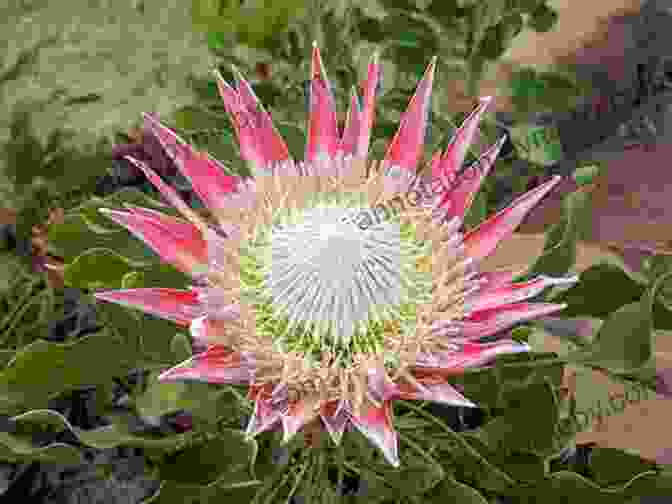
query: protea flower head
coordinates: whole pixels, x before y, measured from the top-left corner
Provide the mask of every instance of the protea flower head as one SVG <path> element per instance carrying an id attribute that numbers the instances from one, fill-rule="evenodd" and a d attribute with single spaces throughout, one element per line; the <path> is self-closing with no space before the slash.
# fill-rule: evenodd
<path id="1" fill-rule="evenodd" d="M 322 424 L 337 445 L 348 424 L 365 434 L 395 467 L 399 462 L 391 405 L 395 399 L 424 400 L 469 407 L 475 405 L 449 384 L 446 377 L 488 362 L 499 354 L 528 351 L 528 346 L 511 340 L 479 341 L 522 322 L 563 309 L 561 304 L 523 302 L 564 279 L 539 278 L 515 283 L 516 271 L 480 272 L 477 266 L 514 230 L 528 212 L 561 180 L 557 177 L 524 194 L 506 208 L 463 235 L 462 219 L 503 144 L 501 139 L 468 168 L 460 168 L 490 98 L 485 98 L 458 130 L 445 151 L 433 154 L 422 198 L 406 197 L 422 185 L 416 174 L 424 140 L 436 59 L 431 61 L 382 160 L 378 165 L 367 162 L 380 66 L 377 55 L 372 56 L 360 95 L 353 89 L 344 130 L 339 132 L 334 98 L 317 47 L 313 47 L 307 143 L 303 163 L 294 160 L 248 82 L 234 68 L 237 84 L 233 88 L 217 74 L 219 90 L 236 132 L 242 157 L 249 163 L 254 177 L 227 176 L 218 161 L 192 147 L 150 115 L 145 115 L 146 127 L 153 132 L 211 213 L 209 219 L 196 213 L 144 163 L 131 159 L 185 219 L 177 219 L 153 210 L 127 205 L 128 211 L 103 209 L 104 213 L 152 247 L 160 256 L 195 279 L 189 290 L 142 288 L 96 293 L 98 299 L 133 307 L 189 327 L 197 351 L 193 357 L 161 374 L 160 380 L 195 380 L 213 383 L 247 384 L 255 407 L 247 429 L 248 437 L 281 425 L 286 442 L 306 426 Z"/>

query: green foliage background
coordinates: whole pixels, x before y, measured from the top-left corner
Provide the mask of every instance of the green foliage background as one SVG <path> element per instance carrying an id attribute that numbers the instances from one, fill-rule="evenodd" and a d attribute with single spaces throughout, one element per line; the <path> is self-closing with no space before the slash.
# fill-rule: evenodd
<path id="1" fill-rule="evenodd" d="M 35 445 L 31 436 L 38 431 L 70 431 L 82 444 L 97 448 L 141 446 L 162 486 L 146 503 L 222 502 L 225 498 L 248 502 L 287 502 L 294 493 L 311 502 L 496 502 L 496 496 L 509 496 L 516 502 L 628 502 L 642 494 L 670 495 L 672 473 L 633 454 L 600 448 L 587 477 L 571 467 L 552 469 L 562 450 L 573 445 L 576 429 L 571 406 L 558 395 L 564 365 L 603 369 L 614 378 L 655 388 L 651 331 L 671 326 L 669 276 L 672 265 L 659 257 L 637 278 L 610 262 L 588 269 L 573 288 L 546 293 L 541 299 L 569 304 L 562 317 L 588 316 L 605 321 L 591 338 L 566 337 L 567 356 L 538 352 L 501 357 L 492 367 L 470 371 L 452 380 L 487 411 L 486 424 L 472 432 L 455 432 L 427 410 L 427 403 L 400 403 L 394 406 L 402 459 L 402 467 L 393 470 L 358 433 L 348 434 L 339 449 L 324 440 L 320 450 L 304 450 L 302 434 L 289 444 L 289 460 L 278 464 L 271 455 L 280 438 L 274 431 L 246 443 L 240 432 L 240 417 L 252 409 L 241 388 L 200 384 L 158 384 L 155 374 L 191 355 L 190 336 L 173 324 L 107 303 L 96 305 L 105 326 L 95 334 L 54 344 L 43 339 L 50 320 L 57 316 L 63 296 L 8 252 L 0 263 L 0 339 L 0 413 L 11 416 L 15 431 L 0 433 L 0 457 L 6 460 L 75 463 L 81 459 L 81 449 L 69 444 Z M 463 115 L 452 109 L 442 82 L 464 78 L 474 98 L 490 62 L 496 61 L 523 29 L 547 31 L 557 15 L 540 0 L 447 0 L 358 2 L 193 0 L 189 13 L 183 2 L 68 2 L 68 9 L 49 1 L 16 2 L 0 9 L 14 31 L 34 26 L 24 38 L 9 29 L 1 37 L 7 50 L 0 79 L 4 157 L 0 169 L 3 206 L 19 211 L 19 227 L 26 235 L 51 206 L 67 209 L 64 222 L 49 228 L 49 250 L 65 262 L 65 284 L 83 289 L 87 296 L 97 288 L 185 287 L 187 279 L 146 250 L 140 242 L 96 211 L 98 207 L 119 208 L 127 202 L 175 214 L 152 194 L 127 188 L 105 198 L 91 197 L 91 182 L 109 170 L 109 148 L 114 132 L 127 130 L 144 110 L 158 112 L 182 134 L 226 163 L 233 172 L 243 173 L 234 137 L 208 70 L 217 65 L 228 78 L 232 62 L 248 76 L 297 158 L 301 156 L 305 139 L 306 86 L 312 40 L 319 44 L 342 111 L 351 86 L 361 81 L 369 55 L 377 47 L 383 54 L 383 79 L 374 134 L 373 157 L 381 156 L 423 68 L 435 53 L 440 59 L 427 152 L 444 147 Z M 528 273 L 565 275 L 575 263 L 577 238 L 590 231 L 590 205 L 584 193 L 569 194 L 561 221 L 549 231 L 544 252 Z M 137 368 L 152 371 L 149 384 L 135 391 L 130 403 L 134 414 L 155 417 L 187 409 L 194 418 L 194 430 L 181 434 L 154 436 L 135 431 L 129 416 L 111 411 L 111 380 Z M 85 431 L 73 426 L 60 414 L 47 408 L 49 400 L 85 386 L 95 386 L 101 411 L 109 416 L 111 425 Z M 334 467 L 341 481 L 346 474 L 357 474 L 369 489 L 366 497 L 338 497 L 325 476 Z M 467 219 L 475 227 L 492 209 L 486 186 Z M 485 121 L 482 140 L 469 155 L 472 160 L 498 136 L 493 123 Z M 554 101 L 563 102 L 578 90 L 569 78 L 555 88 Z M 514 180 L 517 193 L 527 184 L 503 159 L 497 169 Z M 539 329 L 533 323 L 516 337 L 528 337 Z M 533 108 L 519 92 L 520 109 Z M 190 14 L 193 30 L 184 22 Z"/>

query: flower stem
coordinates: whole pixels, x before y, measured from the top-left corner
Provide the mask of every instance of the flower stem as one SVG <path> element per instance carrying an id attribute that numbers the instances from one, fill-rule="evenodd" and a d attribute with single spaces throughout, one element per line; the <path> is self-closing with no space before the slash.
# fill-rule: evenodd
<path id="1" fill-rule="evenodd" d="M 339 444 L 336 450 L 336 457 L 338 465 L 337 482 L 337 488 L 342 489 L 345 473 L 345 466 L 344 468 L 345 456 L 343 446 Z"/>
<path id="2" fill-rule="evenodd" d="M 455 445 L 475 458 L 481 461 L 487 462 L 482 455 L 469 444 L 464 438 L 454 431 L 447 425 L 439 419 L 408 401 L 400 401 L 406 406 L 425 418 L 440 426 L 447 434 L 449 434 L 455 443 Z M 509 480 L 510 484 L 514 484 L 513 479 L 509 476 L 502 472 L 502 475 Z"/>
<path id="3" fill-rule="evenodd" d="M 423 458 L 429 462 L 432 466 L 441 468 L 441 465 L 433 458 L 427 453 L 427 450 L 423 450 L 419 445 L 414 442 L 408 437 L 398 432 L 399 437 L 403 441 Z"/>
<path id="4" fill-rule="evenodd" d="M 296 475 L 294 483 L 286 500 L 284 504 L 289 504 L 299 485 L 309 465 L 308 463 L 303 463 L 300 467 L 299 473 Z"/>

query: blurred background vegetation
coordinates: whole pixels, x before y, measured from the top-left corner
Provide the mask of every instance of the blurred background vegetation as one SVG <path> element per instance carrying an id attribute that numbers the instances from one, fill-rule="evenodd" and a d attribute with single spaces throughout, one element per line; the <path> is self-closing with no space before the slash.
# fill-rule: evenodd
<path id="1" fill-rule="evenodd" d="M 187 279 L 159 261 L 144 245 L 97 212 L 98 207 L 117 208 L 128 202 L 170 213 L 138 172 L 122 159 L 128 153 L 146 161 L 194 205 L 193 192 L 153 139 L 141 129 L 141 112 L 153 112 L 199 148 L 209 151 L 234 173 L 245 174 L 232 129 L 223 108 L 211 70 L 215 67 L 232 82 L 231 64 L 240 69 L 271 114 L 295 158 L 303 158 L 311 46 L 314 40 L 320 46 L 342 121 L 351 87 L 359 85 L 373 50 L 381 52 L 382 82 L 378 91 L 372 158 L 381 158 L 420 76 L 433 55 L 439 57 L 425 155 L 442 149 L 493 77 L 508 47 L 527 31 L 547 32 L 559 18 L 546 0 L 191 0 L 68 0 L 9 0 L 0 4 L 0 19 L 6 20 L 0 38 L 0 359 L 5 371 L 0 377 L 0 412 L 14 415 L 28 408 L 51 408 L 53 412 L 38 411 L 36 422 L 53 426 L 90 447 L 103 448 L 128 443 L 145 448 L 165 478 L 202 485 L 229 467 L 221 444 L 207 451 L 207 440 L 194 437 L 181 466 L 151 451 L 184 449 L 182 434 L 148 440 L 127 428 L 127 416 L 114 416 L 111 430 L 98 429 L 102 415 L 119 396 L 158 431 L 167 413 L 189 410 L 195 426 L 225 417 L 227 429 L 239 429 L 240 409 L 227 390 L 187 385 L 149 386 L 143 377 L 191 354 L 190 340 L 171 323 L 108 304 L 93 308 L 90 289 L 144 286 L 183 287 Z M 543 70 L 515 66 L 496 87 L 506 119 L 489 112 L 469 157 L 471 161 L 505 132 L 512 135 L 467 217 L 466 225 L 471 227 L 548 174 L 558 154 L 536 155 L 526 143 L 526 134 L 545 127 L 539 116 L 565 112 L 590 93 L 590 83 L 580 80 L 571 64 Z M 466 437 L 453 465 L 454 445 L 440 459 L 457 479 L 474 483 L 484 495 L 504 493 L 509 473 L 533 473 L 541 482 L 526 502 L 551 495 L 567 500 L 599 493 L 577 476 L 561 488 L 547 477 L 549 458 L 574 435 L 547 431 L 539 453 L 520 458 L 501 450 L 490 454 L 481 440 Z M 670 329 L 670 290 L 652 285 L 672 264 L 655 262 L 655 276 L 634 280 L 619 270 L 596 269 L 600 283 L 590 276 L 564 297 L 574 315 L 606 318 L 626 303 L 656 298 L 641 311 L 641 324 Z M 554 428 L 556 406 L 551 391 L 531 388 L 533 395 L 507 409 L 479 409 L 471 424 L 462 408 L 451 429 L 475 429 L 489 421 L 491 439 L 506 438 L 518 449 L 529 439 L 528 420 Z M 570 195 L 533 271 L 556 275 L 565 275 L 575 260 L 575 246 L 590 197 L 578 191 Z M 466 386 L 499 404 L 504 382 L 532 384 L 532 370 L 512 367 L 511 375 L 466 376 Z M 8 435 L 1 445 L 17 460 L 53 462 L 72 452 L 50 454 L 44 440 Z M 649 353 L 622 351 L 630 326 L 618 319 L 609 326 L 625 326 L 603 349 L 607 356 L 640 364 Z M 475 491 L 451 478 L 437 490 L 436 500 L 452 495 L 480 502 Z M 416 473 L 388 474 L 385 481 L 427 485 L 435 469 L 420 465 Z M 271 436 L 261 439 L 257 471 L 286 470 L 270 456 Z M 190 489 L 170 482 L 158 502 L 189 502 Z M 559 387 L 562 366 L 551 361 L 533 373 Z M 215 468 L 209 475 L 170 467 L 195 468 L 189 456 Z M 563 467 L 579 472 L 576 451 L 563 459 Z M 635 456 L 636 468 L 613 479 L 622 483 L 641 471 L 641 461 Z M 631 496 L 658 483 L 640 478 L 640 489 L 629 490 Z M 579 182 L 593 178 L 596 167 L 577 173 Z M 539 421 L 539 398 L 546 400 L 545 421 Z M 357 448 L 368 471 L 369 448 Z M 514 437 L 503 427 L 510 424 L 523 425 Z M 232 445 L 243 451 L 244 444 L 231 433 Z M 649 338 L 649 331 L 641 331 L 635 345 Z M 418 419 L 410 419 L 408 431 L 418 430 Z M 620 295 L 606 303 L 605 289 Z M 103 337 L 80 339 L 95 331 Z M 52 342 L 82 342 L 68 347 Z M 221 491 L 211 485 L 203 493 Z"/>
<path id="2" fill-rule="evenodd" d="M 445 145 L 454 128 L 479 95 L 479 82 L 523 30 L 549 31 L 558 16 L 543 0 L 444 1 L 292 0 L 273 2 L 266 0 L 192 0 L 189 11 L 193 30 L 184 24 L 185 2 L 144 0 L 71 2 L 65 7 L 42 0 L 12 1 L 0 11 L 9 24 L 1 37 L 6 48 L 0 79 L 0 144 L 5 155 L 0 156 L 0 190 L 4 206 L 18 210 L 34 199 L 35 186 L 47 185 L 54 195 L 68 192 L 110 171 L 109 148 L 128 140 L 142 112 L 156 112 L 191 141 L 211 152 L 238 173 L 244 170 L 210 70 L 217 66 L 226 78 L 232 78 L 230 64 L 238 66 L 272 114 L 296 158 L 303 154 L 310 47 L 314 39 L 320 45 L 343 120 L 350 89 L 362 79 L 370 53 L 376 48 L 382 52 L 383 75 L 374 134 L 373 156 L 380 157 L 422 72 L 432 56 L 439 56 L 439 76 L 435 84 L 428 152 Z M 502 86 L 511 98 L 519 121 L 525 119 L 531 110 L 566 110 L 582 91 L 567 69 L 539 76 L 523 68 Z M 481 150 L 504 132 L 490 116 L 483 128 L 484 137 L 475 150 Z M 457 83 L 466 87 L 469 104 L 456 103 L 451 89 Z M 508 194 L 527 185 L 522 178 L 506 189 Z M 504 165 L 496 173 L 512 182 Z"/>

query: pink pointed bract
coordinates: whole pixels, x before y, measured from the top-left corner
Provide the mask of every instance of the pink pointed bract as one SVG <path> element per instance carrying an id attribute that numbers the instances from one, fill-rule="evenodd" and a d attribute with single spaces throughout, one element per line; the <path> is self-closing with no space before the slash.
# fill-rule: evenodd
<path id="1" fill-rule="evenodd" d="M 384 321 L 382 333 L 365 333 L 321 332 L 319 324 L 311 326 L 308 340 L 295 339 L 291 327 L 281 335 L 275 320 L 286 316 L 293 324 L 317 313 L 316 322 L 335 323 L 346 318 L 346 312 L 329 311 L 330 305 L 354 310 L 406 274 L 388 263 L 387 277 L 362 279 L 355 249 L 339 249 L 334 259 L 320 262 L 321 254 L 360 243 L 374 255 L 393 250 L 385 240 L 364 242 L 386 228 L 383 222 L 367 231 L 338 222 L 302 227 L 291 220 L 273 221 L 300 191 L 314 191 L 316 198 L 340 188 L 343 195 L 352 191 L 351 175 L 368 189 L 379 180 L 387 192 L 390 180 L 415 173 L 422 161 L 436 60 L 431 60 L 385 153 L 380 179 L 358 174 L 366 165 L 374 117 L 375 93 L 381 75 L 378 54 L 372 56 L 363 84 L 352 91 L 343 132 L 339 131 L 334 97 L 318 47 L 313 47 L 307 139 L 304 162 L 292 160 L 285 143 L 248 82 L 234 67 L 235 88 L 217 75 L 219 90 L 237 137 L 242 158 L 250 164 L 255 177 L 248 179 L 224 174 L 224 166 L 206 153 L 199 153 L 151 115 L 145 115 L 145 124 L 193 187 L 214 218 L 207 220 L 195 212 L 145 163 L 129 158 L 185 218 L 179 219 L 148 209 L 127 205 L 125 211 L 103 209 L 103 213 L 142 240 L 164 260 L 195 278 L 189 289 L 145 288 L 97 292 L 96 299 L 138 309 L 189 328 L 197 354 L 162 373 L 159 379 L 248 385 L 254 411 L 245 432 L 249 438 L 272 428 L 283 429 L 285 442 L 309 425 L 320 424 L 337 445 L 349 426 L 363 433 L 395 467 L 400 464 L 392 407 L 394 400 L 430 401 L 471 408 L 477 405 L 448 382 L 450 377 L 490 362 L 499 355 L 529 351 L 529 346 L 504 338 L 485 343 L 479 340 L 505 331 L 517 324 L 562 310 L 564 305 L 528 301 L 550 286 L 575 280 L 540 277 L 517 283 L 518 271 L 479 271 L 479 264 L 510 236 L 525 217 L 561 180 L 558 176 L 519 197 L 513 203 L 464 235 L 460 233 L 461 223 L 488 173 L 492 170 L 504 139 L 489 148 L 474 165 L 461 169 L 491 98 L 485 98 L 458 130 L 444 152 L 435 152 L 429 160 L 430 207 L 443 218 L 432 220 L 423 240 L 433 240 L 430 254 L 414 265 L 417 274 L 431 274 L 432 294 L 426 301 L 407 300 L 430 319 L 404 332 L 392 312 L 378 313 Z M 280 277 L 258 276 L 253 262 L 266 256 L 244 254 L 258 245 L 268 235 L 273 258 L 282 266 Z M 242 299 L 248 281 L 261 281 L 257 290 L 268 295 L 272 317 L 264 318 Z M 325 277 L 355 256 L 352 284 L 323 283 Z M 293 209 L 309 219 L 315 203 L 311 199 Z M 375 303 L 400 304 L 386 291 Z M 315 182 L 321 173 L 329 176 L 328 191 Z M 344 212 L 352 209 L 342 197 L 335 208 Z M 302 262 L 292 263 L 292 257 L 308 254 Z M 271 279 L 280 286 L 278 292 L 270 289 Z"/>

